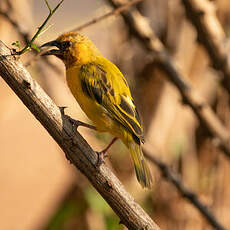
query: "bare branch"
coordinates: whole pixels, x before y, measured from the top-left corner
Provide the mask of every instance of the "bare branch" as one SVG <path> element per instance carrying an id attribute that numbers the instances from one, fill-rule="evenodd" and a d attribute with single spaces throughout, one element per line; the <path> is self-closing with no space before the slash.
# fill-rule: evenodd
<path id="1" fill-rule="evenodd" d="M 179 176 L 180 175 L 176 175 L 176 173 L 172 172 L 169 167 L 147 151 L 148 150 L 143 150 L 144 154 L 148 160 L 158 167 L 158 168 L 161 172 L 162 176 L 176 187 L 181 195 L 190 201 L 193 206 L 200 211 L 200 212 L 213 227 L 218 230 L 224 230 L 225 228 L 221 225 L 217 219 L 210 211 L 198 198 L 196 194 L 191 191 L 187 188 L 185 186 Z"/>
<path id="2" fill-rule="evenodd" d="M 228 130 L 224 126 L 211 108 L 202 98 L 196 90 L 186 80 L 176 63 L 172 60 L 160 40 L 156 36 L 150 26 L 147 19 L 140 14 L 136 9 L 134 9 L 127 12 L 123 12 L 122 15 L 126 23 L 129 27 L 131 32 L 137 37 L 145 49 L 151 52 L 153 59 L 153 63 L 155 64 L 163 70 L 170 81 L 177 87 L 180 92 L 183 99 L 184 103 L 188 104 L 200 120 L 201 124 L 207 130 L 209 134 L 218 139 L 219 143 L 218 144 L 221 149 L 222 149 L 224 154 L 230 159 L 230 136 Z M 125 0 L 106 0 L 114 7 L 118 7 L 122 4 L 124 4 Z"/>
<path id="3" fill-rule="evenodd" d="M 127 10 L 128 10 L 128 8 L 144 0 L 132 0 L 128 2 L 115 9 L 110 12 L 96 18 L 94 18 L 91 20 L 87 22 L 82 25 L 79 26 L 72 30 L 73 31 L 79 31 L 84 29 L 92 25 L 102 21 L 112 16 L 116 16 Z"/>
<path id="4" fill-rule="evenodd" d="M 16 30 L 23 39 L 25 43 L 28 43 L 29 41 L 29 33 L 28 33 L 21 28 L 15 19 L 11 16 L 9 11 L 11 11 L 11 9 L 5 10 L 4 10 L 0 8 L 0 15 L 4 16 L 11 24 Z"/>
<path id="5" fill-rule="evenodd" d="M 226 48 L 227 40 L 224 31 L 216 15 L 216 11 L 213 2 L 204 0 L 194 1 L 196 0 L 181 0 L 185 8 L 187 16 L 191 22 L 195 27 L 197 31 L 199 41 L 206 49 L 213 67 L 217 70 L 223 72 L 223 85 L 227 90 L 230 94 L 230 66 L 229 49 Z"/>
<path id="6" fill-rule="evenodd" d="M 170 57 L 167 52 L 160 40 L 156 37 L 149 24 L 146 18 L 141 15 L 137 10 L 133 10 L 122 14 L 123 17 L 127 25 L 131 31 L 140 41 L 144 48 L 151 52 L 154 59 L 153 64 L 157 64 L 166 74 L 170 81 L 177 87 L 180 92 L 185 103 L 189 105 L 197 116 L 203 125 L 212 136 L 217 137 L 220 142 L 220 146 L 224 152 L 226 156 L 230 157 L 230 148 L 229 135 L 227 130 L 222 124 L 216 115 L 210 107 L 199 95 L 185 79 L 177 66 Z M 214 216 L 209 212 L 205 206 L 201 204 L 195 195 L 185 188 L 178 178 L 171 174 L 167 167 L 158 160 L 154 158 L 149 154 L 146 154 L 146 157 L 158 166 L 165 178 L 176 186 L 180 192 L 183 196 L 190 200 L 194 205 L 212 226 L 217 229 L 224 229 Z M 120 4 L 124 4 L 125 0 L 107 0 L 113 7 L 119 7 Z"/>
<path id="7" fill-rule="evenodd" d="M 36 81 L 32 79 L 30 75 L 11 53 L 9 49 L 0 41 L 0 74 L 7 83 L 27 107 L 46 129 L 59 145 L 65 153 L 67 158 L 87 177 L 92 184 L 108 203 L 120 218 L 122 223 L 130 229 L 148 229 L 159 230 L 159 228 L 137 203 L 134 200 L 121 183 L 106 165 L 102 164 L 99 168 L 95 167 L 97 160 L 97 155 L 78 132 L 73 132 L 73 128 L 70 121 L 66 117 L 62 115 L 59 109 L 45 93 L 41 88 Z"/>

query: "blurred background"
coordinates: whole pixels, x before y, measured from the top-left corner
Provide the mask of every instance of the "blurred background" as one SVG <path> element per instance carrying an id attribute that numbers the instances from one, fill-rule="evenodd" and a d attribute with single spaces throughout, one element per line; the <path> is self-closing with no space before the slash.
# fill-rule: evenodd
<path id="1" fill-rule="evenodd" d="M 75 229 L 92 230 L 102 230 L 127 229 L 119 223 L 119 219 L 86 179 L 66 159 L 64 154 L 46 131 L 21 102 L 2 79 L 0 79 L 0 195 L 0 229 L 5 230 L 71 230 Z M 185 186 L 195 193 L 202 203 L 207 206 L 222 225 L 230 230 L 230 162 L 212 142 L 216 141 L 208 134 L 190 108 L 183 104 L 180 93 L 156 66 L 152 66 L 150 55 L 131 34 L 120 16 L 114 16 L 86 28 L 82 32 L 90 38 L 107 58 L 115 63 L 126 76 L 144 124 L 146 144 L 150 153 L 168 165 L 175 173 L 179 174 Z M 219 82 L 218 72 L 211 67 L 209 58 L 204 48 L 198 43 L 196 30 L 186 17 L 184 8 L 180 0 L 147 0 L 137 5 L 138 10 L 147 17 L 153 30 L 164 45 L 172 58 L 177 62 L 187 79 L 213 109 L 226 128 L 230 129 L 229 95 Z M 142 189 L 136 179 L 132 163 L 127 149 L 118 141 L 111 149 L 106 162 L 135 199 L 157 223 L 161 228 L 166 230 L 213 229 L 197 209 L 181 196 L 173 184 L 165 180 L 158 168 L 149 162 L 154 180 L 154 185 L 152 191 Z M 27 33 L 31 38 L 48 14 L 48 10 L 44 0 L 0 0 L 0 39 L 9 46 L 18 39 L 22 45 L 25 40 L 20 34 Z M 66 113 L 76 119 L 90 122 L 80 109 L 66 85 L 64 64 L 55 57 L 49 57 L 49 66 L 42 58 L 34 59 L 31 51 L 20 58 L 34 79 L 38 81 L 46 92 L 59 106 L 67 106 Z M 52 26 L 37 39 L 38 44 L 52 40 L 62 33 L 69 31 L 94 18 L 113 10 L 104 0 L 65 0 L 61 6 L 49 22 Z M 216 0 L 211 2 L 227 38 L 229 33 L 230 23 L 230 0 Z M 78 129 L 94 150 L 102 150 L 112 138 L 107 134 L 99 134 L 84 128 Z M 53 8 L 59 1 L 49 0 Z"/>

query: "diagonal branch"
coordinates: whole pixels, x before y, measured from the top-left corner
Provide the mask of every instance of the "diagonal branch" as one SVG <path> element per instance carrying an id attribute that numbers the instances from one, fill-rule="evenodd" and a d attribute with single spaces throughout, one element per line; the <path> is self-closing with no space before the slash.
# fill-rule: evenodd
<path id="1" fill-rule="evenodd" d="M 227 90 L 230 94 L 230 64 L 229 49 L 226 48 L 227 40 L 224 31 L 216 15 L 216 11 L 213 2 L 208 1 L 204 0 L 182 0 L 182 4 L 184 5 L 186 12 L 188 18 L 195 27 L 196 28 L 199 42 L 204 46 L 210 58 L 213 67 L 217 70 L 223 73 L 223 85 Z"/>
<path id="2" fill-rule="evenodd" d="M 128 8 L 144 0 L 130 0 L 130 1 L 109 12 L 101 16 L 94 18 L 83 24 L 79 26 L 72 30 L 73 31 L 80 31 L 92 25 L 100 22 L 112 16 L 116 16 L 127 10 L 128 10 Z"/>
<path id="3" fill-rule="evenodd" d="M 29 41 L 29 33 L 28 33 L 22 29 L 16 21 L 11 15 L 10 17 L 9 10 L 6 10 L 0 9 L 0 15 L 1 15 L 7 19 L 12 26 L 16 29 L 19 34 L 23 39 L 25 43 L 28 43 Z"/>
<path id="4" fill-rule="evenodd" d="M 128 229 L 144 229 L 159 230 L 159 228 L 137 203 L 134 200 L 128 192 L 124 188 L 120 181 L 115 176 L 107 166 L 103 163 L 99 168 L 95 167 L 97 160 L 97 155 L 78 132 L 73 132 L 73 128 L 70 121 L 62 114 L 58 108 L 40 87 L 36 81 L 32 79 L 30 75 L 22 65 L 15 57 L 11 55 L 11 51 L 0 41 L 0 74 L 2 77 L 27 107 L 46 129 L 62 149 L 65 153 L 67 158 L 84 174 L 96 189 L 104 198 L 121 220 L 122 224 L 126 225 Z"/>
<path id="5" fill-rule="evenodd" d="M 191 191 L 187 188 L 185 186 L 179 176 L 171 171 L 169 167 L 151 154 L 150 155 L 150 151 L 144 150 L 144 154 L 148 160 L 158 167 L 158 168 L 161 172 L 162 176 L 168 181 L 174 185 L 182 196 L 189 200 L 194 207 L 199 210 L 199 211 L 214 228 L 218 230 L 225 230 L 225 228 L 221 225 L 217 219 L 210 211 L 198 198 L 196 194 Z"/>
<path id="6" fill-rule="evenodd" d="M 128 12 L 123 12 L 122 15 L 127 25 L 134 36 L 136 36 L 141 43 L 144 48 L 152 54 L 153 59 L 153 63 L 157 65 L 160 69 L 164 71 L 169 80 L 177 87 L 180 92 L 184 102 L 185 103 L 190 106 L 193 111 L 197 116 L 200 120 L 201 124 L 211 136 L 217 138 L 218 142 L 218 146 L 222 149 L 224 154 L 230 159 L 230 136 L 228 131 L 218 118 L 215 113 L 211 108 L 202 98 L 196 90 L 186 80 L 176 63 L 172 60 L 164 46 L 161 42 L 156 36 L 150 26 L 146 18 L 140 14 L 138 10 L 133 9 Z M 126 0 L 107 0 L 114 8 L 118 7 L 126 2 Z"/>
<path id="7" fill-rule="evenodd" d="M 178 88 L 185 103 L 189 105 L 197 116 L 205 129 L 214 137 L 218 138 L 219 144 L 226 156 L 230 157 L 230 149 L 229 134 L 226 128 L 222 124 L 216 115 L 210 107 L 199 95 L 192 87 L 189 83 L 185 81 L 183 75 L 168 54 L 162 43 L 155 35 L 145 17 L 142 16 L 137 10 L 133 9 L 134 10 L 121 14 L 130 30 L 139 40 L 145 49 L 152 53 L 153 59 L 154 59 L 153 64 L 157 64 L 166 74 L 170 81 Z M 179 179 L 168 170 L 168 167 L 158 160 L 146 152 L 145 153 L 147 158 L 161 170 L 162 174 L 167 180 L 175 185 L 181 194 L 189 200 L 215 229 L 221 230 L 225 229 L 210 212 L 197 198 L 193 193 L 186 189 Z M 114 8 L 119 7 L 120 4 L 124 4 L 125 0 L 107 0 Z"/>

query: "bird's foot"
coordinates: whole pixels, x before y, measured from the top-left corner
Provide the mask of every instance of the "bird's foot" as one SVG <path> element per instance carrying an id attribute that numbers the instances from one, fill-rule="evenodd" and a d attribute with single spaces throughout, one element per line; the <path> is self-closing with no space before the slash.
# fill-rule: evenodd
<path id="1" fill-rule="evenodd" d="M 72 118 L 68 115 L 66 115 L 64 110 L 68 107 L 59 107 L 60 110 L 62 115 L 66 117 L 71 123 L 73 126 L 74 131 L 76 131 L 80 125 L 81 126 L 86 127 L 91 129 L 96 130 L 96 127 L 92 125 L 88 124 L 78 120 L 76 120 Z"/>
<path id="2" fill-rule="evenodd" d="M 107 155 L 105 150 L 102 151 L 98 152 L 96 152 L 98 156 L 98 160 L 96 164 L 96 167 L 99 168 L 103 162 L 104 164 L 105 162 L 105 160 L 104 160 L 107 156 L 108 158 L 108 153 Z"/>
<path id="3" fill-rule="evenodd" d="M 67 115 L 68 118 L 71 123 L 73 124 L 74 128 L 76 128 L 76 131 L 78 127 L 81 126 L 91 129 L 96 130 L 96 127 L 92 125 L 88 124 L 78 120 L 76 120 Z"/>
<path id="4" fill-rule="evenodd" d="M 114 137 L 108 146 L 103 150 L 99 152 L 97 152 L 98 156 L 98 160 L 96 166 L 99 167 L 100 167 L 101 164 L 105 162 L 104 159 L 104 158 L 108 157 L 107 151 L 109 150 L 109 149 L 115 142 L 118 138 L 116 137 Z"/>

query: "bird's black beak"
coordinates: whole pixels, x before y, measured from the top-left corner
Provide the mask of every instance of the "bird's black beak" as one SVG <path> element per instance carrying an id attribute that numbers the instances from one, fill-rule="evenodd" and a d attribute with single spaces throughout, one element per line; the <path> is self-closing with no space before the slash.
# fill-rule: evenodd
<path id="1" fill-rule="evenodd" d="M 56 47 L 59 49 L 53 49 L 49 50 L 41 55 L 43 56 L 50 55 L 61 56 L 63 53 L 66 47 L 63 43 L 64 42 L 57 41 L 56 40 L 48 42 L 44 44 L 39 48 L 48 47 Z"/>

